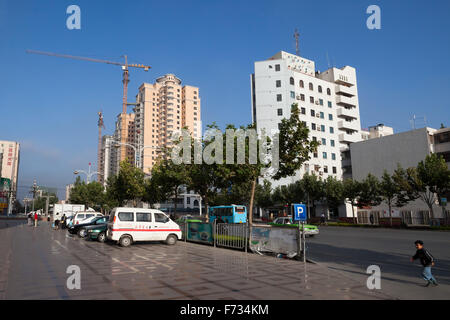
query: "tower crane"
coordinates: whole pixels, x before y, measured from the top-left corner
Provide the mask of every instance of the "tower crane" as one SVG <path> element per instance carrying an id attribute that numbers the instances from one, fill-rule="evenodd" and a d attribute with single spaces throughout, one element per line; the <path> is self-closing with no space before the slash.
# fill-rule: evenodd
<path id="1" fill-rule="evenodd" d="M 151 66 L 140 64 L 128 64 L 127 54 L 123 56 L 125 61 L 124 63 L 92 58 L 64 54 L 60 54 L 49 52 L 40 51 L 32 50 L 26 50 L 27 53 L 43 55 L 72 59 L 78 60 L 95 62 L 121 66 L 123 73 L 123 90 L 122 113 L 123 120 L 127 112 L 127 105 L 135 105 L 127 102 L 127 97 L 129 78 L 129 68 L 137 68 L 144 69 L 144 71 L 148 71 L 151 67 Z M 126 155 L 125 149 L 126 149 L 125 145 L 127 137 L 125 130 L 125 126 L 122 124 L 121 133 L 121 155 L 124 156 Z"/>

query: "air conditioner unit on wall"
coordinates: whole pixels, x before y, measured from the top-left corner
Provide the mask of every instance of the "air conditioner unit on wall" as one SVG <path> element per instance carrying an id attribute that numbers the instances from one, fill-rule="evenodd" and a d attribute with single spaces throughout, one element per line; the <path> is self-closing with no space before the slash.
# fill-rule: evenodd
<path id="1" fill-rule="evenodd" d="M 315 103 L 317 105 L 319 105 L 319 101 L 316 100 Z"/>

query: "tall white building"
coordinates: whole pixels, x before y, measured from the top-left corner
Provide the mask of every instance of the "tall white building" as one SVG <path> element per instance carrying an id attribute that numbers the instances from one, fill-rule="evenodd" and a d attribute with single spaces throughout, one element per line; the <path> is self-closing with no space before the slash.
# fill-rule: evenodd
<path id="1" fill-rule="evenodd" d="M 252 120 L 256 125 L 258 130 L 265 129 L 268 133 L 277 131 L 279 124 L 283 118 L 289 118 L 292 104 L 297 102 L 300 112 L 300 119 L 305 122 L 310 130 L 310 138 L 321 143 L 317 150 L 295 176 L 271 182 L 273 187 L 289 184 L 301 178 L 306 172 L 315 173 L 325 179 L 329 176 L 334 176 L 338 179 L 343 179 L 343 173 L 341 153 L 349 149 L 349 143 L 362 141 L 356 74 L 355 68 L 348 66 L 339 69 L 334 67 L 322 72 L 316 71 L 314 61 L 282 51 L 267 60 L 255 62 L 255 72 L 251 76 L 252 100 Z"/>

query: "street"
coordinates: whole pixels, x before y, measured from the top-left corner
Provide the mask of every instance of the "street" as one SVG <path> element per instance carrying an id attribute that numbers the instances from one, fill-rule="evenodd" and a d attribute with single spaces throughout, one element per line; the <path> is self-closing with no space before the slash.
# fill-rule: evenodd
<path id="1" fill-rule="evenodd" d="M 369 265 L 378 265 L 381 269 L 381 292 L 388 294 L 400 299 L 450 299 L 450 232 L 440 231 L 404 230 L 376 229 L 348 227 L 334 227 L 320 226 L 320 234 L 312 238 L 307 238 L 307 257 L 319 263 L 327 266 L 332 270 L 346 274 L 359 281 L 366 281 L 367 277 L 366 270 Z M 431 270 L 439 283 L 438 287 L 423 288 L 425 282 L 421 277 L 422 268 L 417 260 L 413 264 L 408 260 L 415 253 L 414 240 L 423 240 L 425 247 L 429 250 L 436 260 L 436 266 Z"/>
<path id="2" fill-rule="evenodd" d="M 393 299 L 389 295 L 373 290 L 368 290 L 364 281 L 357 281 L 344 274 L 329 270 L 321 265 L 271 257 L 180 241 L 174 247 L 159 243 L 144 243 L 134 244 L 127 248 L 120 247 L 113 243 L 102 243 L 80 239 L 76 236 L 69 236 L 65 230 L 52 230 L 49 223 L 40 221 L 38 228 L 27 226 L 25 221 L 0 220 L 0 264 L 0 299 L 181 299 L 196 300 L 205 299 L 220 300 L 261 300 L 340 299 L 344 300 L 359 299 Z M 81 289 L 69 290 L 66 284 L 70 275 L 66 271 L 70 265 L 80 266 L 81 274 Z"/>

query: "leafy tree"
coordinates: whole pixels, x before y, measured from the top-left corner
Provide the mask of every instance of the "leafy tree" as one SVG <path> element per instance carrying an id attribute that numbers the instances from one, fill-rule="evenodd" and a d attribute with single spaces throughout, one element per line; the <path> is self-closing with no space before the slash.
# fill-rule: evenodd
<path id="1" fill-rule="evenodd" d="M 268 180 L 264 180 L 262 185 L 258 184 L 256 187 L 255 194 L 255 202 L 257 206 L 263 208 L 267 208 L 273 206 L 274 202 L 272 196 L 272 191 L 271 184 Z"/>
<path id="2" fill-rule="evenodd" d="M 430 211 L 431 219 L 434 219 L 433 205 L 437 202 L 440 197 L 450 190 L 450 172 L 443 157 L 433 153 L 432 155 L 427 155 L 424 161 L 419 162 L 416 168 L 411 168 L 407 169 L 408 182 L 412 189 L 414 194 L 424 202 L 428 207 Z"/>
<path id="3" fill-rule="evenodd" d="M 316 202 L 323 198 L 325 196 L 324 187 L 324 182 L 318 176 L 313 173 L 312 174 L 306 173 L 300 181 L 302 188 L 306 195 L 307 201 L 309 201 L 308 206 L 308 213 L 309 217 L 316 216 L 315 212 L 316 206 Z M 313 215 L 312 216 L 309 207 L 312 203 L 312 211 Z"/>
<path id="4" fill-rule="evenodd" d="M 355 215 L 354 208 L 357 205 L 358 199 L 360 195 L 361 183 L 357 181 L 350 178 L 343 180 L 343 195 L 347 200 L 351 204 L 352 208 L 353 223 L 356 223 L 356 219 Z"/>
<path id="5" fill-rule="evenodd" d="M 357 206 L 360 208 L 368 206 L 378 206 L 382 201 L 382 199 L 379 180 L 373 175 L 369 173 L 365 179 L 360 183 L 360 191 Z"/>
<path id="6" fill-rule="evenodd" d="M 338 213 L 338 207 L 345 201 L 343 182 L 338 180 L 334 177 L 329 176 L 324 182 L 324 189 L 325 199 L 329 208 Z"/>
<path id="7" fill-rule="evenodd" d="M 186 170 L 186 166 L 183 164 L 178 164 L 178 165 L 167 159 L 164 159 L 157 163 L 152 170 L 151 182 L 147 184 L 146 191 L 156 191 L 158 196 L 159 196 L 159 200 L 168 199 L 174 199 L 174 211 L 176 214 L 177 206 L 177 201 L 181 185 L 185 184 L 187 182 L 188 174 Z M 151 199 L 151 195 L 148 195 L 144 198 Z M 156 190 L 154 189 L 159 186 Z"/>
<path id="8" fill-rule="evenodd" d="M 142 170 L 131 165 L 131 164 L 124 160 L 120 164 L 120 168 L 119 173 L 115 179 L 113 180 L 114 184 L 112 192 L 114 198 L 120 205 L 124 205 L 125 201 L 132 201 L 134 206 L 136 206 L 138 200 L 142 200 L 144 193 L 145 189 L 144 184 L 144 174 Z"/>

